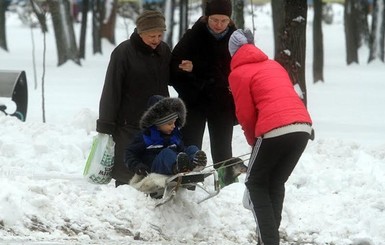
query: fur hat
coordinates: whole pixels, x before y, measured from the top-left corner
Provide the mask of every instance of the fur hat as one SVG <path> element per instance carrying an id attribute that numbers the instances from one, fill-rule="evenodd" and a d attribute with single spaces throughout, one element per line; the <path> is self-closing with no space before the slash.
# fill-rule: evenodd
<path id="1" fill-rule="evenodd" d="M 184 103 L 181 99 L 177 98 L 173 98 L 165 97 L 159 95 L 155 95 L 149 98 L 149 108 L 145 111 L 140 120 L 140 128 L 145 129 L 150 127 L 154 125 L 158 126 L 168 122 L 173 119 L 177 119 L 177 125 L 180 127 L 184 126 L 186 118 L 186 108 Z"/>
<path id="2" fill-rule="evenodd" d="M 207 0 L 205 10 L 205 16 L 216 15 L 214 14 L 225 15 L 231 18 L 232 12 L 232 5 L 231 0 Z"/>
<path id="3" fill-rule="evenodd" d="M 144 10 L 142 14 L 137 17 L 136 24 L 137 32 L 140 34 L 144 32 L 157 30 L 166 31 L 165 19 L 164 15 L 160 12 L 155 10 Z"/>
<path id="4" fill-rule="evenodd" d="M 239 48 L 243 45 L 248 43 L 250 44 L 254 44 L 254 37 L 250 29 L 242 30 L 243 29 L 239 29 L 235 31 L 234 31 L 230 37 L 228 45 L 228 48 L 231 56 L 233 56 Z"/>

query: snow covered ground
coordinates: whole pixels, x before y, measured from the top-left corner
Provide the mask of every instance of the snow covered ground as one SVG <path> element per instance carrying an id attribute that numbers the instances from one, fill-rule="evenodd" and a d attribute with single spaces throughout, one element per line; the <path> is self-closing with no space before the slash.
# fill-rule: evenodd
<path id="1" fill-rule="evenodd" d="M 129 186 L 114 187 L 113 182 L 101 186 L 90 184 L 83 179 L 82 174 L 95 131 L 95 121 L 98 115 L 98 105 L 106 68 L 113 45 L 103 41 L 103 54 L 92 54 L 90 37 L 86 57 L 81 67 L 70 61 L 60 67 L 56 66 L 56 49 L 51 25 L 47 40 L 47 66 L 45 80 L 46 123 L 42 123 L 42 93 L 41 88 L 43 37 L 38 29 L 32 30 L 36 47 L 37 78 L 38 88 L 34 88 L 35 81 L 32 63 L 31 31 L 15 15 L 7 13 L 8 52 L 0 49 L 0 70 L 26 70 L 29 87 L 29 98 L 27 122 L 0 114 L 0 244 L 206 244 L 243 245 L 256 243 L 255 222 L 250 211 L 244 209 L 241 202 L 244 188 L 244 176 L 240 177 L 240 182 L 223 188 L 219 195 L 200 204 L 195 204 L 204 194 L 198 191 L 183 191 L 171 202 L 158 208 L 154 207 L 155 201 Z M 360 50 L 360 65 L 345 66 L 343 9 L 335 4 L 335 20 L 332 25 L 324 25 L 325 51 L 325 83 L 312 84 L 312 13 L 309 9 L 307 57 L 308 108 L 313 118 L 317 138 L 310 142 L 298 165 L 286 186 L 286 195 L 281 228 L 283 244 L 335 244 L 339 245 L 364 244 L 385 245 L 385 115 L 383 107 L 385 103 L 385 64 L 378 61 L 366 65 L 368 51 L 365 47 Z M 255 7 L 256 44 L 272 57 L 274 52 L 270 6 Z M 238 125 L 234 134 L 233 149 L 236 156 L 251 152 Z M 119 20 L 116 35 L 118 42 L 123 41 L 134 28 L 129 21 L 127 30 L 123 21 Z M 249 14 L 246 21 L 246 27 L 252 27 L 252 20 Z M 204 150 L 209 151 L 206 136 Z M 212 185 L 208 177 L 206 185 Z"/>

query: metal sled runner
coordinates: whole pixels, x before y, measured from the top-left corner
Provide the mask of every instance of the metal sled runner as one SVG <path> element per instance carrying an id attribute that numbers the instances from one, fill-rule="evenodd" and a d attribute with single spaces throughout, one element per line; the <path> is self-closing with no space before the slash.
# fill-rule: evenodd
<path id="1" fill-rule="evenodd" d="M 202 199 L 197 202 L 198 204 L 211 198 L 219 194 L 220 190 L 218 179 L 218 175 L 216 170 L 210 170 L 208 171 L 196 172 L 180 173 L 172 176 L 166 179 L 165 188 L 163 189 L 163 193 L 160 199 L 157 201 L 155 206 L 158 207 L 172 200 L 180 188 L 184 188 L 190 190 L 195 190 L 197 187 L 208 194 Z M 214 176 L 214 180 L 213 190 L 209 190 L 208 188 L 203 185 L 205 178 L 212 175 Z"/>

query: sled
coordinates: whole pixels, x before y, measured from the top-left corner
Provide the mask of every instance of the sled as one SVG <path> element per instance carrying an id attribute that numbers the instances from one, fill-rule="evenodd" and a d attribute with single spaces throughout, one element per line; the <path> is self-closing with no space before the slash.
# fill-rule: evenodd
<path id="1" fill-rule="evenodd" d="M 136 175 L 130 183 L 130 185 L 140 191 L 150 195 L 153 198 L 157 199 L 155 206 L 156 208 L 168 202 L 173 199 L 181 188 L 193 191 L 197 189 L 203 190 L 206 194 L 206 196 L 197 202 L 199 204 L 219 194 L 220 190 L 217 171 L 213 169 L 214 170 L 205 170 L 197 172 L 193 172 L 179 173 L 175 175 L 170 176 L 153 173 L 142 179 L 135 179 Z M 214 179 L 212 188 L 209 188 L 203 185 L 204 179 L 212 175 L 213 175 Z"/>
<path id="2" fill-rule="evenodd" d="M 166 185 L 163 191 L 162 198 L 157 201 L 155 206 L 158 207 L 172 200 L 177 193 L 180 188 L 184 188 L 190 190 L 196 190 L 196 186 L 208 194 L 202 199 L 197 202 L 199 204 L 219 194 L 220 190 L 219 185 L 217 172 L 215 170 L 211 170 L 206 172 L 196 172 L 180 173 L 170 177 L 166 181 Z M 203 183 L 206 177 L 211 175 L 215 176 L 214 177 L 213 190 L 209 190 L 208 188 L 203 185 Z"/>

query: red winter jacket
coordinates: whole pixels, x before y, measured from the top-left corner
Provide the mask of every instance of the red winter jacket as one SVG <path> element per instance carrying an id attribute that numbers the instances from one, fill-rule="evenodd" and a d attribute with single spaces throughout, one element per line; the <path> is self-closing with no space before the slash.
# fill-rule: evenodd
<path id="1" fill-rule="evenodd" d="M 306 108 L 294 89 L 288 74 L 284 68 L 277 62 L 268 58 L 266 54 L 252 44 L 246 44 L 239 48 L 232 58 L 231 65 L 231 72 L 229 76 L 229 84 L 235 101 L 237 118 L 243 130 L 249 145 L 254 145 L 256 138 L 274 129 L 295 123 L 312 123 L 310 116 Z"/>

